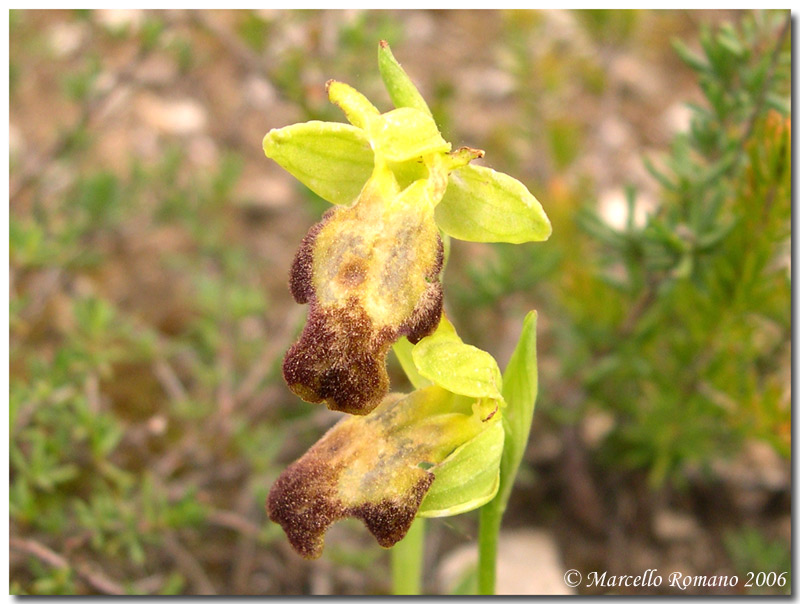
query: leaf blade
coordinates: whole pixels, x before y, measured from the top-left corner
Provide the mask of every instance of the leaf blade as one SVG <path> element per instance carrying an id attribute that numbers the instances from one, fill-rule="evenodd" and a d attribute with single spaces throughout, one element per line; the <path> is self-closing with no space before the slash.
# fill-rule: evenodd
<path id="1" fill-rule="evenodd" d="M 506 401 L 506 406 L 503 411 L 502 420 L 506 438 L 500 467 L 501 475 L 501 483 L 498 495 L 499 505 L 504 508 L 510 494 L 511 488 L 526 447 L 532 422 L 538 390 L 538 381 L 536 343 L 537 311 L 530 311 L 524 320 L 521 335 L 504 374 L 503 395 Z"/>

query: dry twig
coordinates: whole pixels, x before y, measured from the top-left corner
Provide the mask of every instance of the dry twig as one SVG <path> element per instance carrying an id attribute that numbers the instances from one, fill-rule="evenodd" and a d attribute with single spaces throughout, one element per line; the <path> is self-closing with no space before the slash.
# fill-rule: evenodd
<path id="1" fill-rule="evenodd" d="M 68 569 L 73 571 L 93 588 L 102 594 L 115 595 L 126 595 L 127 591 L 119 584 L 108 577 L 100 571 L 92 568 L 86 563 L 73 564 L 63 556 L 37 541 L 30 539 L 11 537 L 9 541 L 10 548 L 32 556 L 52 567 L 59 569 Z"/>

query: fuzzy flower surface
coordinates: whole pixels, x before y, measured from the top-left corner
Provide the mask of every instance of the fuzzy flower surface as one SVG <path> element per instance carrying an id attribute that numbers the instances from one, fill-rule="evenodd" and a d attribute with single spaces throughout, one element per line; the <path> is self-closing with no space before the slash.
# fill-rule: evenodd
<path id="1" fill-rule="evenodd" d="M 427 105 L 383 41 L 379 49 L 379 68 L 395 109 L 382 114 L 365 96 L 346 84 L 331 80 L 326 87 L 330 100 L 341 108 L 350 124 L 312 121 L 269 131 L 262 142 L 266 154 L 333 206 L 309 231 L 296 254 L 290 273 L 290 289 L 296 302 L 309 305 L 308 320 L 297 342 L 289 349 L 283 363 L 283 376 L 290 389 L 304 400 L 355 415 L 367 415 L 379 405 L 390 390 L 385 358 L 391 346 L 405 335 L 413 344 L 435 331 L 442 313 L 443 297 L 440 279 L 444 256 L 443 235 L 469 241 L 518 243 L 546 240 L 552 228 L 540 204 L 522 183 L 507 175 L 469 162 L 484 155 L 482 151 L 465 147 L 455 150 L 443 139 Z"/>

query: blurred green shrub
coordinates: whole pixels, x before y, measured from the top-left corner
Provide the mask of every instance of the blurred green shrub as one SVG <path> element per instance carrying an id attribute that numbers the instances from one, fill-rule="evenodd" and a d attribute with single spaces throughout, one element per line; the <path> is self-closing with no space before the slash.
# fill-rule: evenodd
<path id="1" fill-rule="evenodd" d="M 788 595 L 792 593 L 791 587 L 792 559 L 790 546 L 782 541 L 768 539 L 755 528 L 747 527 L 734 531 L 730 531 L 725 535 L 724 544 L 736 572 L 748 594 L 781 594 Z M 782 575 L 785 581 L 776 579 Z M 749 581 L 750 587 L 746 585 Z"/>
<path id="2" fill-rule="evenodd" d="M 640 202 L 633 188 L 627 194 L 627 225 L 616 229 L 589 202 L 570 216 L 565 215 L 586 192 L 567 192 L 563 212 L 554 208 L 554 245 L 530 255 L 509 245 L 466 273 L 468 278 L 457 299 L 460 305 L 490 306 L 500 298 L 527 290 L 535 292 L 551 331 L 558 362 L 558 383 L 542 386 L 543 407 L 556 422 L 578 422 L 590 408 L 610 414 L 614 422 L 602 441 L 599 458 L 606 466 L 645 469 L 653 486 L 686 480 L 687 472 L 707 470 L 715 459 L 736 454 L 748 439 L 767 440 L 784 458 L 790 454 L 789 354 L 791 289 L 789 267 L 791 200 L 790 43 L 785 12 L 747 14 L 738 26 L 702 29 L 700 55 L 676 40 L 674 49 L 695 74 L 705 102 L 691 104 L 690 129 L 676 136 L 661 168 L 645 158 L 646 165 L 660 186 L 660 197 L 642 225 L 634 221 Z M 556 165 L 568 165 L 572 153 L 564 149 L 552 149 Z M 605 16 L 601 13 L 584 15 L 592 27 L 603 28 Z M 565 124 L 553 123 L 551 141 L 575 137 L 559 131 Z"/>
<path id="3" fill-rule="evenodd" d="M 271 464 L 283 438 L 266 424 L 251 430 L 251 418 L 242 411 L 221 411 L 215 402 L 221 388 L 230 388 L 232 377 L 249 370 L 263 350 L 248 334 L 231 329 L 232 323 L 263 315 L 269 304 L 258 276 L 263 267 L 226 235 L 231 227 L 226 207 L 239 172 L 239 159 L 224 157 L 216 171 L 199 180 L 187 178 L 184 157 L 174 150 L 150 167 L 134 163 L 126 175 L 89 171 L 58 197 L 39 207 L 35 217 L 12 213 L 10 224 L 10 256 L 14 290 L 10 311 L 11 360 L 10 375 L 10 519 L 18 548 L 26 549 L 27 538 L 36 539 L 30 566 L 12 578 L 11 593 L 43 594 L 87 593 L 87 589 L 110 593 L 172 593 L 186 589 L 188 568 L 164 558 L 172 539 L 196 540 L 214 528 L 213 514 L 232 508 L 242 488 L 255 504 L 274 470 Z M 163 278 L 187 289 L 179 299 L 149 298 L 134 273 L 127 288 L 117 281 L 114 297 L 103 292 L 119 270 L 142 271 L 142 265 L 152 265 Z M 203 473 L 213 476 L 229 457 L 250 480 L 213 493 L 202 492 Z M 99 560 L 106 570 L 69 564 L 45 549 L 51 541 L 56 551 L 71 551 L 71 558 Z M 160 231 L 169 234 L 164 250 L 135 243 Z M 162 315 L 175 303 L 184 304 L 177 319 Z M 211 425 L 220 435 L 197 450 L 196 443 L 207 440 Z M 220 364 L 220 350 L 230 350 L 230 367 Z M 182 476 L 188 471 L 200 474 L 186 485 Z M 165 468 L 156 467 L 171 450 L 172 460 Z M 163 203 L 151 204 L 152 192 L 163 194 Z M 145 255 L 132 260 L 133 249 Z M 270 539 L 268 530 L 257 538 Z"/>
<path id="4" fill-rule="evenodd" d="M 696 55 L 676 41 L 677 52 L 696 73 L 707 103 L 693 105 L 690 131 L 677 136 L 662 170 L 647 164 L 663 188 L 660 204 L 641 228 L 630 221 L 622 232 L 612 228 L 589 210 L 579 215 L 580 224 L 596 244 L 594 286 L 602 285 L 609 295 L 597 299 L 621 306 L 620 320 L 596 321 L 591 310 L 575 325 L 597 360 L 580 375 L 590 402 L 612 411 L 618 420 L 605 445 L 606 460 L 647 469 L 652 483 L 657 485 L 692 466 L 706 467 L 716 454 L 734 453 L 747 438 L 768 440 L 784 457 L 790 453 L 790 407 L 788 403 L 788 366 L 791 288 L 788 261 L 791 210 L 790 123 L 788 116 L 790 49 L 784 14 L 765 14 L 762 20 L 747 18 L 738 30 L 729 26 L 701 33 L 703 56 Z M 628 216 L 635 215 L 637 198 L 630 195 Z"/>

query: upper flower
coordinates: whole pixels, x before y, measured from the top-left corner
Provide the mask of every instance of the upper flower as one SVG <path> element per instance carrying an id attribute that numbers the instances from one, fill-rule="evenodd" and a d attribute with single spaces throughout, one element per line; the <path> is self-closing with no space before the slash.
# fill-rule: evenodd
<path id="1" fill-rule="evenodd" d="M 289 287 L 298 303 L 310 303 L 309 318 L 301 336 L 284 358 L 284 376 L 291 390 L 309 402 L 325 402 L 330 408 L 363 415 L 375 408 L 389 391 L 385 360 L 390 345 L 403 335 L 414 343 L 435 330 L 441 316 L 442 292 L 439 277 L 443 260 L 441 233 L 469 241 L 521 243 L 548 239 L 552 227 L 539 203 L 519 181 L 485 167 L 468 165 L 484 153 L 467 147 L 451 152 L 451 145 L 443 139 L 424 100 L 394 58 L 386 42 L 380 42 L 378 67 L 396 108 L 382 115 L 364 96 L 346 84 L 330 80 L 327 87 L 329 98 L 343 110 L 350 124 L 313 121 L 270 131 L 264 138 L 264 152 L 321 197 L 336 205 L 306 235 L 292 265 Z"/>

